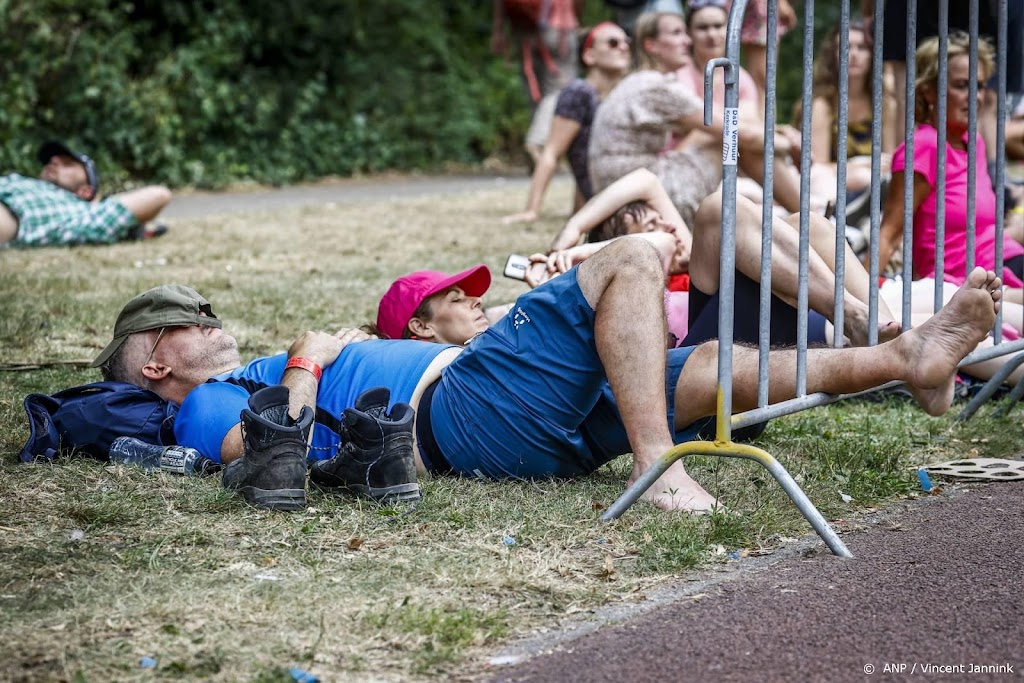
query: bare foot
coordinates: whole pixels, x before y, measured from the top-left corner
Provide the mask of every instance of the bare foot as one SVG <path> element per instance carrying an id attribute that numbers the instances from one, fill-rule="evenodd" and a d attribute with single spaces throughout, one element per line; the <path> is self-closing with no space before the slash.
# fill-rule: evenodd
<path id="1" fill-rule="evenodd" d="M 954 378 L 958 363 L 980 343 L 992 328 L 1002 295 L 1000 279 L 992 272 L 979 267 L 974 269 L 961 287 L 941 310 L 923 324 L 900 336 L 897 340 L 907 374 L 905 381 L 920 405 L 931 415 L 940 415 L 948 410 L 952 402 Z"/>
<path id="2" fill-rule="evenodd" d="M 869 345 L 868 324 L 869 311 L 867 306 L 858 301 L 847 301 L 844 310 L 844 333 L 851 345 L 861 347 Z M 901 332 L 900 326 L 894 320 L 879 320 L 877 324 L 877 343 L 880 344 L 895 339 Z"/>
<path id="3" fill-rule="evenodd" d="M 901 334 L 901 326 L 894 320 L 890 320 L 886 322 L 878 322 L 878 342 L 879 344 L 891 341 Z"/>
<path id="4" fill-rule="evenodd" d="M 709 494 L 693 479 L 687 474 L 681 462 L 676 462 L 662 476 L 653 483 L 640 498 L 663 510 L 681 510 L 697 514 L 711 512 L 719 507 L 717 500 Z M 635 469 L 627 484 L 628 487 L 639 477 L 640 473 Z"/>

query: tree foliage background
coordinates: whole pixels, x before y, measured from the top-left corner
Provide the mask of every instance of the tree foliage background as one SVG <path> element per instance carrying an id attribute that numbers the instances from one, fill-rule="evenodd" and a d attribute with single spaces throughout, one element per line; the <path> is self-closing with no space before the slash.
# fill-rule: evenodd
<path id="1" fill-rule="evenodd" d="M 528 105 L 519 83 L 516 61 L 506 62 L 489 54 L 490 2 L 483 0 L 65 0 L 0 0 L 0 94 L 0 172 L 38 173 L 33 151 L 44 138 L 62 138 L 93 156 L 99 164 L 107 191 L 130 180 L 180 186 L 217 187 L 240 180 L 280 184 L 326 176 L 394 169 L 435 168 L 448 163 L 476 163 L 493 154 L 515 155 L 528 121 Z M 780 118 L 787 117 L 803 71 L 779 69 Z M 799 29 L 784 42 L 782 64 L 799 64 Z M 605 4 L 591 0 L 584 19 L 592 23 L 610 17 Z"/>

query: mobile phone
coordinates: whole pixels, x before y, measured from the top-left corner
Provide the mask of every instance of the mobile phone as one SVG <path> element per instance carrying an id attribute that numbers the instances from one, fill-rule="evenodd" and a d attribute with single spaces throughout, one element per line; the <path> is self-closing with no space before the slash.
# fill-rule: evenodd
<path id="1" fill-rule="evenodd" d="M 503 276 L 518 280 L 524 281 L 528 269 L 531 265 L 531 261 L 528 257 L 516 254 L 510 254 L 504 267 Z"/>

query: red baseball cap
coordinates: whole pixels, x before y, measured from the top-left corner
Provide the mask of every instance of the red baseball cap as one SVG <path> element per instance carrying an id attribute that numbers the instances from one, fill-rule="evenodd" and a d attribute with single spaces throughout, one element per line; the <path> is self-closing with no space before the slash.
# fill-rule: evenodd
<path id="1" fill-rule="evenodd" d="M 452 286 L 459 286 L 468 296 L 481 297 L 491 285 L 491 274 L 486 265 L 482 264 L 454 275 L 436 271 L 416 271 L 395 280 L 381 300 L 378 307 L 377 328 L 390 339 L 400 339 L 414 312 L 427 298 Z"/>

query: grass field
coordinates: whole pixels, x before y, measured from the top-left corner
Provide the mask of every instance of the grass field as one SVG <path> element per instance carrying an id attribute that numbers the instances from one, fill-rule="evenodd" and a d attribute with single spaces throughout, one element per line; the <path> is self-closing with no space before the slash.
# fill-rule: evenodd
<path id="1" fill-rule="evenodd" d="M 284 350 L 304 329 L 332 330 L 372 320 L 377 300 L 395 275 L 425 267 L 454 271 L 483 261 L 498 273 L 508 253 L 541 250 L 565 217 L 557 214 L 531 227 L 504 227 L 498 218 L 523 204 L 522 189 L 256 212 L 174 223 L 170 235 L 154 242 L 95 248 L 0 251 L 0 496 L 0 681 L 90 681 L 164 680 L 289 681 L 288 668 L 299 667 L 330 681 L 474 680 L 488 675 L 487 659 L 504 645 L 613 603 L 642 600 L 654 590 L 683 582 L 695 567 L 727 560 L 728 553 L 766 553 L 811 530 L 771 477 L 747 463 L 696 456 L 687 466 L 730 512 L 701 518 L 659 512 L 640 503 L 611 525 L 596 520 L 621 491 L 630 466 L 624 457 L 582 481 L 497 484 L 427 477 L 424 502 L 411 513 L 311 491 L 308 510 L 288 514 L 254 510 L 219 487 L 218 479 L 179 479 L 72 457 L 54 465 L 18 465 L 14 458 L 27 436 L 22 397 L 97 380 L 99 374 L 69 361 L 90 359 L 104 346 L 120 305 L 139 291 L 164 282 L 188 283 L 207 296 L 240 345 L 244 359 Z M 912 465 L 971 455 L 1008 456 L 1023 445 L 1016 422 L 995 423 L 982 414 L 966 426 L 928 417 L 908 404 L 855 402 L 775 420 L 758 443 L 782 461 L 826 517 L 842 530 L 860 514 L 919 491 Z M 523 284 L 497 277 L 488 301 L 500 304 L 525 291 Z M 547 206 L 569 207 L 569 185 L 558 183 Z M 155 669 L 139 666 L 143 657 L 155 659 Z"/>

